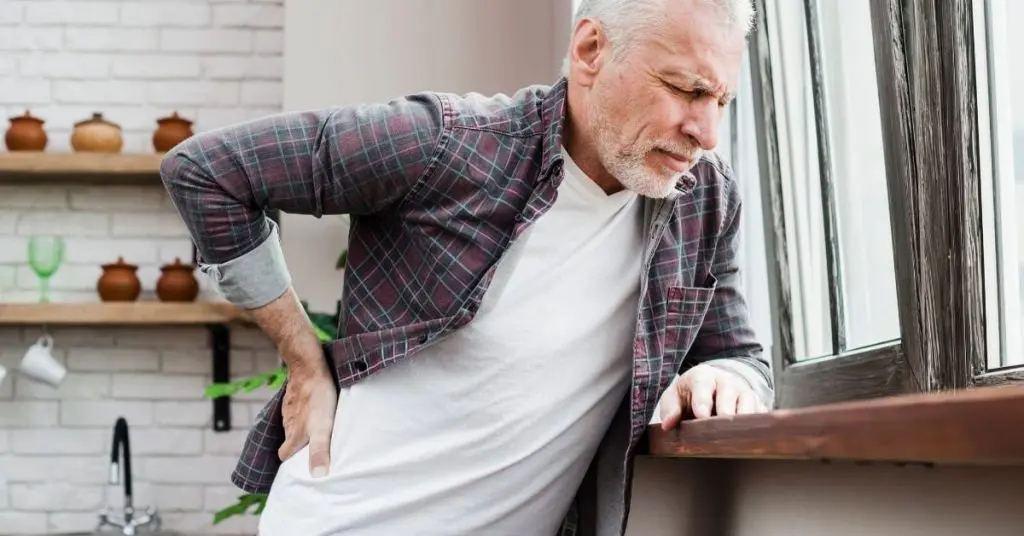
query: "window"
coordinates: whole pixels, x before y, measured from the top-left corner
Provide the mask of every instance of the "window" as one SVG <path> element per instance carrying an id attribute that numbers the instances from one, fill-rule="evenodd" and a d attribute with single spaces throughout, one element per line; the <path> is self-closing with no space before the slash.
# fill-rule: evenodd
<path id="1" fill-rule="evenodd" d="M 757 115 L 756 130 L 763 209 L 762 229 L 768 250 L 773 337 L 772 349 L 779 406 L 788 407 L 898 393 L 915 384 L 903 351 L 889 197 L 890 186 L 886 166 L 881 105 L 877 83 L 878 73 L 870 44 L 874 29 L 870 3 L 833 0 L 794 2 L 763 0 L 756 2 L 758 22 L 750 43 Z"/>
<path id="2" fill-rule="evenodd" d="M 869 3 L 830 0 L 819 3 L 773 2 L 765 6 L 769 36 L 780 36 L 770 55 L 775 78 L 773 103 L 776 111 L 783 221 L 791 296 L 793 346 L 790 358 L 800 361 L 843 353 L 900 338 L 881 126 L 873 52 L 863 44 L 871 38 Z"/>
<path id="3" fill-rule="evenodd" d="M 1024 364 L 1024 355 L 1021 351 L 1022 322 L 1021 316 L 1022 286 L 1020 282 L 1022 271 L 1020 252 L 1024 233 L 1024 214 L 1016 213 L 1024 192 L 1020 185 L 1024 180 L 1024 66 L 1012 59 L 1011 51 L 1024 49 L 1024 35 L 1009 30 L 1024 22 L 1024 3 L 1004 0 L 976 0 L 972 5 L 974 11 L 975 57 L 978 74 L 977 95 L 979 106 L 979 151 L 984 244 L 984 269 L 987 321 L 985 372 L 995 372 Z"/>
<path id="4" fill-rule="evenodd" d="M 1021 266 L 1024 217 L 1016 214 L 1024 166 L 1024 67 L 1011 60 L 1010 51 L 1024 48 L 1024 38 L 1007 30 L 1024 21 L 1024 3 L 1007 0 L 874 0 L 856 3 L 843 0 L 756 0 L 759 23 L 750 41 L 763 221 L 771 300 L 772 346 L 779 406 L 785 407 L 1006 382 L 1024 378 Z"/>

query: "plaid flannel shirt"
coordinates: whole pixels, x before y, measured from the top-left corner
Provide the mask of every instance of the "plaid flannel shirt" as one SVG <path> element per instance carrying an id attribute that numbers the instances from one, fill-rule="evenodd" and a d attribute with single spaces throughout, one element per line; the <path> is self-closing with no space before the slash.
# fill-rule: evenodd
<path id="1" fill-rule="evenodd" d="M 218 282 L 227 299 L 244 307 L 258 307 L 281 295 L 291 283 L 281 252 L 276 224 L 265 216 L 266 209 L 309 215 L 350 214 L 352 223 L 338 339 L 324 346 L 339 388 L 348 386 L 389 365 L 410 357 L 473 320 L 498 260 L 516 238 L 551 207 L 563 176 L 560 150 L 566 117 L 566 79 L 552 85 L 526 87 L 510 96 L 455 95 L 427 91 L 382 103 L 283 113 L 195 135 L 170 152 L 162 161 L 161 177 L 196 244 L 202 270 Z M 560 533 L 622 534 L 628 516 L 633 457 L 661 394 L 680 372 L 701 362 L 740 373 L 769 404 L 773 389 L 769 366 L 749 324 L 747 307 L 740 291 L 736 253 L 741 202 L 730 169 L 711 152 L 698 162 L 667 199 L 644 199 L 646 243 L 633 347 L 631 387 L 603 438 L 588 475 L 589 527 L 576 527 L 585 522 L 579 492 Z M 246 492 L 268 492 L 281 463 L 276 452 L 285 437 L 280 406 L 287 382 L 258 415 L 230 479 Z"/>

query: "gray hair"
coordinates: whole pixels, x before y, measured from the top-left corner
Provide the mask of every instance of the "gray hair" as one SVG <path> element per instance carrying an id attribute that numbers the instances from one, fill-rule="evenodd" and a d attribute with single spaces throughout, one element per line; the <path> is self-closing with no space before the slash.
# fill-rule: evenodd
<path id="1" fill-rule="evenodd" d="M 618 60 L 622 54 L 631 48 L 639 36 L 650 32 L 652 28 L 664 19 L 663 5 L 667 0 L 581 0 L 573 20 L 573 27 L 581 18 L 591 18 L 601 23 L 608 37 L 609 43 L 612 48 L 613 59 Z M 715 8 L 727 23 L 738 25 L 747 36 L 753 27 L 754 9 L 751 0 L 698 0 Z M 569 59 L 567 54 L 562 67 L 562 75 L 567 76 Z"/>

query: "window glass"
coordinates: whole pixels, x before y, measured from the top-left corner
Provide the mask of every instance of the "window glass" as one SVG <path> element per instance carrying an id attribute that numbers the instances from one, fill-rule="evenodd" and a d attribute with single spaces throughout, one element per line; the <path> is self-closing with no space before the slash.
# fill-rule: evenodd
<path id="1" fill-rule="evenodd" d="M 1024 97 L 1024 65 L 1012 54 L 1024 49 L 1024 32 L 1012 31 L 1024 22 L 1024 3 L 1016 0 L 975 0 L 974 5 L 978 88 L 979 150 L 982 185 L 982 206 L 985 259 L 984 264 L 988 368 L 993 369 L 1024 364 L 1024 357 L 1021 353 L 1022 323 L 1020 314 L 1024 287 L 1021 283 L 1021 252 L 1024 247 L 1024 214 L 1018 209 L 1024 202 Z"/>

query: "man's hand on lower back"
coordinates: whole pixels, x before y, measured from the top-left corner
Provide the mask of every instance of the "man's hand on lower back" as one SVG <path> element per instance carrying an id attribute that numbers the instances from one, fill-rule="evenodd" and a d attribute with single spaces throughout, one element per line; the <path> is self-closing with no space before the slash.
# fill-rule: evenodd
<path id="1" fill-rule="evenodd" d="M 289 375 L 283 400 L 282 412 L 286 439 L 279 450 L 279 457 L 283 460 L 288 459 L 308 443 L 309 447 L 309 469 L 312 477 L 318 478 L 326 475 L 330 466 L 330 443 L 337 404 L 337 394 L 331 375 L 319 372 L 312 374 Z"/>
<path id="2" fill-rule="evenodd" d="M 288 378 L 282 403 L 282 412 L 285 430 L 285 440 L 277 453 L 282 460 L 288 459 L 304 446 L 309 445 L 309 472 L 313 477 L 325 476 L 330 466 L 330 442 L 337 405 L 337 388 L 328 368 L 322 346 L 293 289 L 289 288 L 284 294 L 266 305 L 249 311 L 256 322 L 273 342 L 280 353 L 288 368 Z"/>

